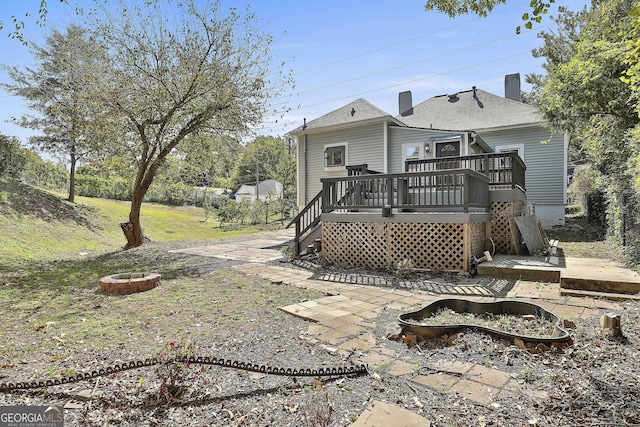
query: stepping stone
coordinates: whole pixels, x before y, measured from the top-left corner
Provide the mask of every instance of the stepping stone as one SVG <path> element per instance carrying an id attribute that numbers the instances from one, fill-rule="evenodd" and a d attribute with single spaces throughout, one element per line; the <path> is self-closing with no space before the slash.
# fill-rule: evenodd
<path id="1" fill-rule="evenodd" d="M 431 423 L 423 417 L 416 414 L 408 410 L 394 405 L 379 401 L 374 401 L 360 416 L 350 427 L 386 427 L 390 426 L 399 427 L 430 427 Z"/>
<path id="2" fill-rule="evenodd" d="M 86 401 L 91 400 L 92 396 L 92 390 L 88 389 L 85 389 L 75 394 L 74 398 L 79 401 Z"/>
<path id="3" fill-rule="evenodd" d="M 70 401 L 69 401 L 64 405 L 64 409 L 70 410 L 79 409 L 83 409 L 84 407 L 84 405 L 76 402 Z"/>

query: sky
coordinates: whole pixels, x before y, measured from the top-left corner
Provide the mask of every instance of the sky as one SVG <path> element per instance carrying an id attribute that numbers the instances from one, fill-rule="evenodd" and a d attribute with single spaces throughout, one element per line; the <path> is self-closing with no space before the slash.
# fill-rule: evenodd
<path id="1" fill-rule="evenodd" d="M 532 58 L 531 50 L 542 45 L 538 32 L 554 30 L 553 22 L 547 16 L 530 31 L 525 28 L 519 36 L 515 32 L 516 26 L 524 24 L 520 17 L 526 12 L 530 12 L 529 1 L 510 0 L 507 4 L 496 7 L 490 16 L 483 18 L 472 15 L 464 15 L 454 19 L 435 11 L 425 12 L 424 0 L 357 0 L 254 0 L 249 9 L 257 15 L 262 30 L 274 35 L 274 63 L 284 61 L 286 70 L 291 70 L 295 85 L 273 102 L 278 114 L 266 118 L 262 126 L 254 130 L 259 134 L 281 136 L 302 124 L 305 117 L 308 122 L 361 97 L 392 115 L 398 115 L 398 93 L 411 90 L 414 105 L 434 96 L 469 90 L 474 86 L 497 95 L 504 95 L 504 75 L 520 72 L 523 90 L 529 90 L 524 77 L 531 73 L 543 73 L 543 59 Z M 29 49 L 7 35 L 12 26 L 11 17 L 17 16 L 26 21 L 25 36 L 31 41 L 41 45 L 50 26 L 62 31 L 73 18 L 72 0 L 66 6 L 55 0 L 49 0 L 49 14 L 44 28 L 37 26 L 34 17 L 24 17 L 27 12 L 37 16 L 40 0 L 24 0 L 20 2 L 1 0 L 0 19 L 6 28 L 0 32 L 0 64 L 23 67 L 33 65 Z M 0 88 L 0 133 L 20 138 L 23 143 L 35 132 L 7 122 L 10 118 L 29 114 L 22 99 L 10 96 Z M 247 7 L 247 1 L 221 0 L 222 8 L 235 7 L 242 11 Z M 561 0 L 561 5 L 577 11 L 587 3 L 583 0 Z M 0 70 L 0 83 L 9 81 L 4 73 Z M 548 15 L 556 15 L 558 6 L 554 4 Z"/>

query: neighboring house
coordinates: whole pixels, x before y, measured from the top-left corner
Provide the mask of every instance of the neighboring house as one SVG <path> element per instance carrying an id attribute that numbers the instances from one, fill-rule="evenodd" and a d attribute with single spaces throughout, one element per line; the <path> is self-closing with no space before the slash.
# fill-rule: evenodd
<path id="1" fill-rule="evenodd" d="M 516 150 L 526 165 L 526 200 L 545 227 L 564 224 L 564 209 L 566 202 L 568 134 L 553 134 L 543 126 L 535 107 L 520 102 L 520 88 L 519 75 L 510 75 L 505 77 L 505 94 L 513 99 L 492 94 L 476 88 L 458 93 L 433 97 L 415 106 L 411 105 L 411 94 L 400 108 L 400 114 L 392 116 L 363 99 L 359 99 L 314 120 L 309 121 L 289 133 L 298 138 L 298 206 L 303 207 L 322 189 L 321 178 L 347 176 L 347 165 L 366 164 L 372 170 L 384 173 L 398 173 L 406 171 L 404 161 L 412 158 L 427 159 L 451 154 L 466 155 L 488 151 L 499 153 Z M 453 140 L 456 153 L 441 153 L 443 146 L 451 149 Z"/>
<path id="2" fill-rule="evenodd" d="M 224 196 L 229 194 L 229 190 L 219 187 L 194 187 L 195 195 L 196 199 L 202 199 L 205 195 L 220 196 Z"/>
<path id="3" fill-rule="evenodd" d="M 520 215 L 534 213 L 546 228 L 564 223 L 568 142 L 567 134 L 553 134 L 541 123 L 535 107 L 521 103 L 519 75 L 505 76 L 505 98 L 475 88 L 449 95 L 437 96 L 414 106 L 409 91 L 399 94 L 399 115 L 392 116 L 363 99 L 358 99 L 319 118 L 305 123 L 289 133 L 297 138 L 297 190 L 300 213 L 293 221 L 296 226 L 295 249 L 316 247 L 319 240 L 327 262 L 376 268 L 392 266 L 409 258 L 416 267 L 452 271 L 468 271 L 474 258 L 481 256 L 485 248 L 494 248 L 499 253 L 511 254 L 537 251 L 526 246 L 515 224 L 521 221 L 528 231 L 536 232 L 538 225 L 531 216 L 519 220 Z"/>
<path id="4" fill-rule="evenodd" d="M 261 200 L 265 200 L 269 197 L 282 197 L 283 193 L 283 184 L 272 179 L 268 179 L 259 183 L 257 190 L 255 185 L 251 185 L 243 184 L 235 194 L 235 200 L 240 203 L 243 202 L 254 202 L 258 199 Z"/>

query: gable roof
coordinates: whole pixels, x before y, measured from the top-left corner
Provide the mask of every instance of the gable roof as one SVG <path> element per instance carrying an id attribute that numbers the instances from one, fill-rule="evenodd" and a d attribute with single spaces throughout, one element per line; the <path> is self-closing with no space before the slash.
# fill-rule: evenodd
<path id="1" fill-rule="evenodd" d="M 268 179 L 259 183 L 258 192 L 261 195 L 267 195 L 271 190 L 278 196 L 282 189 L 282 183 L 278 182 L 273 179 Z M 243 195 L 256 196 L 256 186 L 254 185 L 242 184 L 235 194 L 238 195 Z"/>
<path id="2" fill-rule="evenodd" d="M 339 127 L 359 122 L 386 120 L 391 121 L 399 125 L 403 125 L 402 122 L 394 118 L 390 115 L 369 102 L 363 98 L 359 98 L 351 103 L 332 111 L 316 119 L 307 122 L 305 126 L 301 126 L 288 133 L 297 134 L 307 132 L 323 128 Z"/>
<path id="3" fill-rule="evenodd" d="M 240 188 L 234 193 L 237 195 L 255 195 L 255 186 L 251 185 L 244 184 L 240 186 Z"/>
<path id="4" fill-rule="evenodd" d="M 281 192 L 282 184 L 278 182 L 273 179 L 268 179 L 259 183 L 258 188 L 260 194 L 265 195 L 272 191 L 277 195 Z"/>
<path id="5" fill-rule="evenodd" d="M 413 127 L 459 130 L 477 130 L 537 124 L 541 123 L 536 107 L 496 95 L 476 88 L 474 97 L 474 90 L 459 92 L 454 96 L 444 95 L 433 97 L 413 107 L 413 115 L 401 117 L 399 114 L 396 118 L 408 126 Z"/>

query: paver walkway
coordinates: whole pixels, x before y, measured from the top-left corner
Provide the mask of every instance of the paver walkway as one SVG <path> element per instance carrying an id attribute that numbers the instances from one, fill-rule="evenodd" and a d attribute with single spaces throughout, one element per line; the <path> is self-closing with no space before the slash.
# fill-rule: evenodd
<path id="1" fill-rule="evenodd" d="M 246 274 L 297 287 L 316 290 L 328 295 L 317 299 L 281 307 L 283 311 L 312 322 L 302 338 L 329 351 L 347 355 L 355 349 L 362 351 L 361 361 L 368 364 L 373 371 L 377 365 L 387 365 L 386 373 L 438 391 L 455 393 L 479 404 L 488 405 L 496 398 L 513 396 L 522 386 L 506 372 L 477 364 L 455 361 L 438 360 L 430 366 L 429 374 L 416 374 L 414 366 L 402 361 L 387 347 L 373 335 L 373 320 L 385 309 L 412 311 L 422 307 L 439 298 L 439 295 L 414 294 L 409 291 L 356 284 L 336 283 L 313 279 L 311 272 L 267 263 L 281 257 L 280 253 L 273 248 L 290 238 L 289 230 L 283 230 L 282 235 L 234 244 L 214 245 L 206 247 L 180 250 L 180 252 L 238 260 L 248 262 L 232 267 Z M 617 302 L 596 299 L 560 296 L 559 284 L 531 282 L 519 280 L 506 297 L 533 302 L 563 318 L 574 319 L 600 315 L 612 310 L 623 310 Z M 496 298 L 474 296 L 467 299 L 493 302 Z"/>

